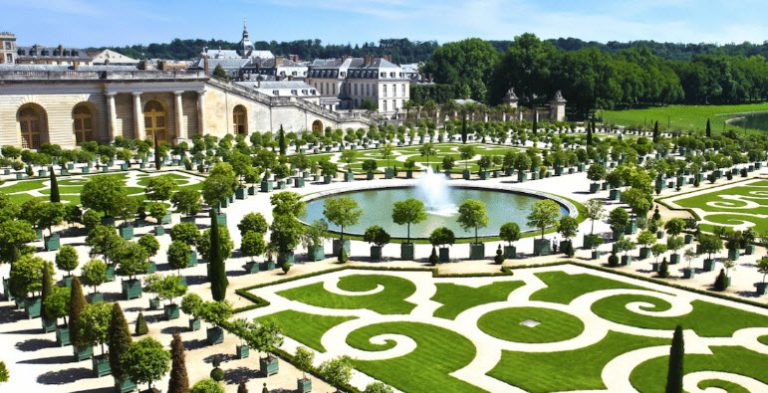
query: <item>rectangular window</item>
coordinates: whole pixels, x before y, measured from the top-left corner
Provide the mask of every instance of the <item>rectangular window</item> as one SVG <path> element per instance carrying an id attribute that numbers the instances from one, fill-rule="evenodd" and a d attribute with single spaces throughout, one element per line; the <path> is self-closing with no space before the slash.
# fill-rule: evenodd
<path id="1" fill-rule="evenodd" d="M 389 110 L 387 108 L 387 101 L 385 100 L 383 100 L 383 111 L 387 112 L 385 111 Z"/>
<path id="2" fill-rule="evenodd" d="M 383 87 L 383 88 L 382 92 L 384 97 L 388 96 L 387 95 L 387 85 L 385 84 L 381 86 Z"/>
<path id="3" fill-rule="evenodd" d="M 13 59 L 12 54 L 8 53 L 10 54 L 6 54 L 6 63 L 10 63 L 9 64 L 13 62 Z"/>

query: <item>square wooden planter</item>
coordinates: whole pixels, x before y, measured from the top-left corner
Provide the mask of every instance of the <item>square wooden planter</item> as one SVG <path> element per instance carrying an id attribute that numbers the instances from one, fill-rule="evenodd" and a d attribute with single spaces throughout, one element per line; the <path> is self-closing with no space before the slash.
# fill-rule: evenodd
<path id="1" fill-rule="evenodd" d="M 447 263 L 450 262 L 450 248 L 448 247 L 440 247 L 438 250 L 438 258 L 439 262 L 443 263 Z"/>
<path id="2" fill-rule="evenodd" d="M 312 383 L 311 379 L 307 378 L 299 378 L 301 379 L 297 379 L 297 391 L 300 393 L 308 393 L 312 391 Z"/>
<path id="3" fill-rule="evenodd" d="M 214 327 L 206 330 L 206 338 L 209 345 L 214 345 L 223 343 L 224 339 L 224 330 L 219 327 Z"/>
<path id="4" fill-rule="evenodd" d="M 69 330 L 67 327 L 57 327 L 56 330 L 56 340 L 57 344 L 61 347 L 63 347 L 67 346 L 71 344 Z"/>
<path id="5" fill-rule="evenodd" d="M 129 300 L 141 297 L 143 292 L 140 280 L 135 279 L 133 280 L 125 280 L 121 282 L 122 288 L 122 296 L 124 300 Z"/>
<path id="6" fill-rule="evenodd" d="M 195 331 L 200 330 L 201 326 L 201 321 L 198 319 L 189 319 L 189 324 L 188 324 L 190 331 Z"/>
<path id="7" fill-rule="evenodd" d="M 120 379 L 115 379 L 114 386 L 117 393 L 127 393 L 132 392 L 136 390 L 136 384 L 127 377 L 124 377 Z"/>
<path id="8" fill-rule="evenodd" d="M 342 243 L 340 239 L 334 239 L 332 243 L 332 247 L 333 255 L 336 256 L 340 255 L 341 245 Z M 346 238 L 343 243 L 345 243 L 343 245 L 347 253 L 347 255 L 349 255 L 350 249 L 350 241 Z"/>
<path id="9" fill-rule="evenodd" d="M 178 305 L 174 304 L 169 304 L 171 305 L 165 305 L 164 308 L 164 315 L 167 321 L 168 320 L 174 320 L 179 318 L 180 316 L 180 310 Z"/>
<path id="10" fill-rule="evenodd" d="M 150 298 L 149 301 L 149 309 L 152 310 L 158 310 L 160 307 L 160 299 L 155 297 L 156 298 Z"/>
<path id="11" fill-rule="evenodd" d="M 193 267 L 198 265 L 198 256 L 196 252 L 197 251 L 192 250 L 189 254 L 189 260 L 188 267 Z"/>
<path id="12" fill-rule="evenodd" d="M 260 267 L 258 262 L 253 261 L 249 261 L 244 265 L 245 271 L 249 274 L 257 273 L 260 271 Z"/>
<path id="13" fill-rule="evenodd" d="M 92 357 L 92 367 L 95 377 L 98 378 L 111 374 L 111 367 L 109 361 L 109 357 L 104 355 L 100 356 L 96 356 Z"/>
<path id="14" fill-rule="evenodd" d="M 47 333 L 55 331 L 57 327 L 56 320 L 51 321 L 44 319 L 46 318 L 41 318 L 41 322 L 42 328 L 44 333 Z"/>
<path id="15" fill-rule="evenodd" d="M 40 297 L 30 298 L 24 300 L 24 308 L 28 319 L 32 319 L 41 316 L 42 303 Z"/>
<path id="16" fill-rule="evenodd" d="M 120 236 L 125 240 L 131 240 L 134 236 L 134 230 L 133 226 L 125 225 L 126 226 L 121 226 L 119 230 Z"/>
<path id="17" fill-rule="evenodd" d="M 376 246 L 371 246 L 370 249 L 370 260 L 373 261 L 380 261 L 382 257 L 382 247 Z"/>
<path id="18" fill-rule="evenodd" d="M 249 346 L 247 345 L 237 345 L 236 348 L 236 352 L 235 356 L 239 359 L 245 359 L 249 357 Z"/>
<path id="19" fill-rule="evenodd" d="M 87 295 L 87 299 L 90 304 L 95 304 L 102 303 L 104 300 L 103 294 L 98 292 Z"/>
<path id="20" fill-rule="evenodd" d="M 551 242 L 547 239 L 542 239 L 534 239 L 534 256 L 543 256 L 551 254 Z"/>
<path id="21" fill-rule="evenodd" d="M 279 373 L 279 359 L 274 356 L 270 355 L 259 359 L 260 370 L 264 375 L 269 376 Z"/>
<path id="22" fill-rule="evenodd" d="M 470 248 L 469 259 L 472 260 L 480 260 L 485 258 L 485 247 L 484 243 L 472 243 L 470 244 Z"/>
<path id="23" fill-rule="evenodd" d="M 48 251 L 55 251 L 59 249 L 60 247 L 60 238 L 59 234 L 52 234 L 52 235 L 46 238 L 45 241 L 45 250 Z"/>
<path id="24" fill-rule="evenodd" d="M 415 248 L 413 243 L 402 243 L 401 246 L 401 259 L 406 260 L 413 260 L 414 258 L 414 252 Z"/>
<path id="25" fill-rule="evenodd" d="M 84 347 L 73 347 L 73 351 L 74 357 L 78 362 L 81 361 L 91 358 L 93 355 L 93 347 L 91 346 L 88 346 Z"/>
<path id="26" fill-rule="evenodd" d="M 318 245 L 314 246 L 310 246 L 308 250 L 308 255 L 310 260 L 313 261 L 320 261 L 324 259 L 325 259 L 325 255 L 324 246 L 322 245 Z"/>
<path id="27" fill-rule="evenodd" d="M 275 269 L 276 267 L 275 261 L 271 260 L 268 260 L 261 263 L 260 270 L 263 271 L 270 271 Z"/>

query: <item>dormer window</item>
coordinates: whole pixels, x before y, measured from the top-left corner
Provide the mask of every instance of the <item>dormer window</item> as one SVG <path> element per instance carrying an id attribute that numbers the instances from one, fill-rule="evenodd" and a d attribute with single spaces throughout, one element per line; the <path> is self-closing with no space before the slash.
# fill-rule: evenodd
<path id="1" fill-rule="evenodd" d="M 390 75 L 391 78 L 395 78 L 395 72 L 391 72 Z"/>
<path id="2" fill-rule="evenodd" d="M 295 96 L 297 95 L 297 90 L 291 90 L 291 94 Z"/>
<path id="3" fill-rule="evenodd" d="M 279 95 L 279 90 L 273 90 L 272 92 L 274 96 L 279 96 L 280 94 Z"/>
<path id="4" fill-rule="evenodd" d="M 381 78 L 385 78 L 386 77 L 386 73 L 385 72 L 382 72 L 381 74 L 380 72 L 380 76 Z"/>

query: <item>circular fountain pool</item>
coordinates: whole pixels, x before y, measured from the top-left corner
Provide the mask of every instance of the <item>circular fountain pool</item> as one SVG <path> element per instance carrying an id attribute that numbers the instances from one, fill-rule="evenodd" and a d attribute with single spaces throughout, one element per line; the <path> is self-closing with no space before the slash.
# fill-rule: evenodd
<path id="1" fill-rule="evenodd" d="M 534 203 L 547 197 L 516 190 L 481 188 L 469 186 L 454 186 L 439 188 L 439 185 L 420 182 L 418 186 L 405 186 L 382 188 L 347 190 L 328 195 L 323 195 L 307 201 L 307 212 L 303 220 L 306 224 L 318 219 L 323 219 L 323 204 L 326 199 L 337 197 L 342 194 L 356 200 L 363 211 L 359 223 L 353 226 L 345 227 L 345 233 L 357 235 L 362 235 L 368 226 L 377 225 L 383 227 L 392 237 L 405 238 L 407 233 L 407 226 L 395 224 L 392 219 L 393 203 L 410 198 L 416 198 L 425 202 L 428 218 L 419 224 L 411 225 L 411 238 L 427 238 L 436 227 L 444 226 L 453 230 L 457 238 L 471 238 L 474 234 L 474 230 L 464 231 L 457 222 L 457 206 L 467 199 L 481 200 L 485 203 L 489 218 L 488 226 L 477 231 L 479 236 L 498 236 L 499 228 L 506 222 L 516 222 L 524 233 L 535 229 L 527 226 L 527 217 Z M 568 202 L 557 200 L 561 207 L 561 214 L 566 215 L 576 211 Z M 334 231 L 340 230 L 334 225 L 329 223 L 329 228 Z"/>

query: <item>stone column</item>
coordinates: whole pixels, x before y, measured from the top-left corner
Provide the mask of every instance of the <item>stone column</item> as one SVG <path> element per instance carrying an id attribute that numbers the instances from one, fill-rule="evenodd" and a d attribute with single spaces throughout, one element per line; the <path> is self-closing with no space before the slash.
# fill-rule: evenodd
<path id="1" fill-rule="evenodd" d="M 182 97 L 183 91 L 174 91 L 175 101 L 175 113 L 176 131 L 177 129 L 176 138 L 176 143 L 182 142 L 188 140 L 188 133 L 186 127 L 182 126 L 183 118 Z"/>
<path id="2" fill-rule="evenodd" d="M 205 108 L 205 89 L 198 91 L 197 111 L 198 125 L 198 135 L 205 135 L 205 118 L 204 114 Z"/>
<path id="3" fill-rule="evenodd" d="M 114 142 L 116 134 L 115 126 L 116 120 L 116 112 L 115 97 L 116 93 L 112 92 L 106 93 L 107 103 L 107 114 L 108 128 L 107 126 L 108 134 L 108 139 L 109 143 Z"/>
<path id="4" fill-rule="evenodd" d="M 141 140 L 146 139 L 145 130 L 143 111 L 141 100 L 141 92 L 133 92 L 134 120 L 134 135 L 136 139 Z"/>

